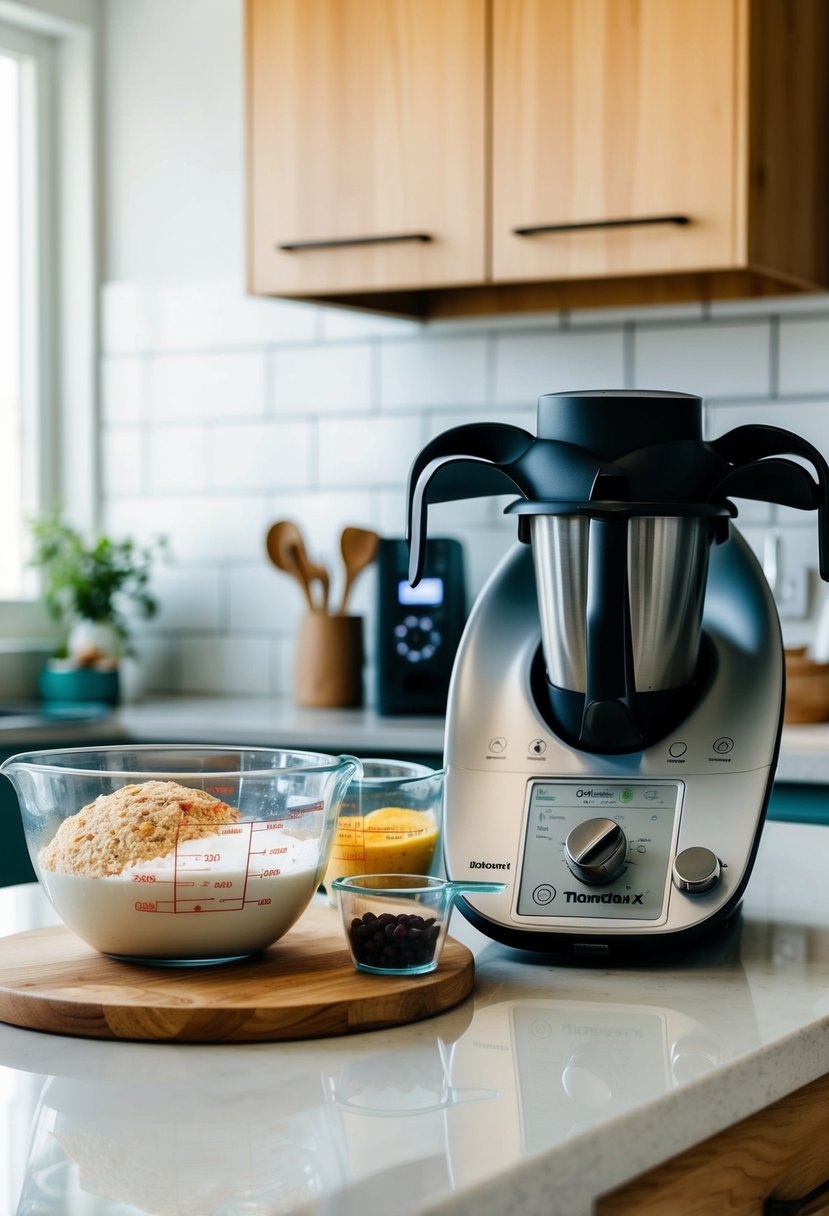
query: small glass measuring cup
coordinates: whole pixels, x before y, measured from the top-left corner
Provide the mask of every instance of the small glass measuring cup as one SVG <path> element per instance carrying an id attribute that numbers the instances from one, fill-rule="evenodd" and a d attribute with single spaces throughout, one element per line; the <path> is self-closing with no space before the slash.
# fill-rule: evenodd
<path id="1" fill-rule="evenodd" d="M 145 745 L 41 751 L 15 755 L 0 766 L 16 790 L 29 852 L 39 880 L 59 916 L 78 937 L 102 953 L 133 961 L 175 964 L 223 962 L 263 950 L 287 932 L 309 905 L 326 867 L 342 797 L 361 763 L 353 757 L 263 748 L 174 745 Z"/>
<path id="2" fill-rule="evenodd" d="M 338 878 L 331 884 L 338 900 L 345 934 L 354 965 L 358 970 L 385 975 L 412 975 L 428 973 L 437 967 L 445 940 L 454 899 L 462 894 L 499 894 L 507 888 L 505 883 L 450 880 L 412 874 L 376 874 Z"/>
<path id="3" fill-rule="evenodd" d="M 332 884 L 336 878 L 375 873 L 439 874 L 441 865 L 441 839 L 445 772 L 406 760 L 368 758 L 362 760 L 363 772 L 352 780 L 342 804 L 324 883 L 333 903 Z"/>

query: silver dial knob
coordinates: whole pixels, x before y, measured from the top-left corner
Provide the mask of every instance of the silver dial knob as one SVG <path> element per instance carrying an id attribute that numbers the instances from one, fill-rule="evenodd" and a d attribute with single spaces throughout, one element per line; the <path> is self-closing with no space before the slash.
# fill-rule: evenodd
<path id="1" fill-rule="evenodd" d="M 565 859 L 568 866 L 577 878 L 586 883 L 596 885 L 612 882 L 624 869 L 627 853 L 627 839 L 619 824 L 607 818 L 594 818 L 577 825 L 568 835 L 565 844 Z"/>
<path id="2" fill-rule="evenodd" d="M 679 853 L 675 859 L 673 867 L 673 880 L 678 889 L 690 894 L 698 894 L 708 891 L 717 883 L 721 875 L 721 864 L 718 858 L 710 849 L 703 847 L 690 847 Z"/>

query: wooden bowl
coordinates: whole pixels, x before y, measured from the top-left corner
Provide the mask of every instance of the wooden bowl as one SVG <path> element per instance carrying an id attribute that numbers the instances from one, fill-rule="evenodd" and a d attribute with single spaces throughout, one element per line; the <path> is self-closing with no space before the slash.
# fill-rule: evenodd
<path id="1" fill-rule="evenodd" d="M 785 724 L 801 724 L 829 721 L 829 663 L 817 663 L 806 656 L 806 646 L 785 650 L 786 672 L 786 696 L 784 718 Z"/>

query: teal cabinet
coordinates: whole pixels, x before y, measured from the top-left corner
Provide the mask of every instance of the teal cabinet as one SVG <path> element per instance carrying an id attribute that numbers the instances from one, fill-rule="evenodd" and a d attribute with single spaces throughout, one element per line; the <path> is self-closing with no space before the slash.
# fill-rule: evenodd
<path id="1" fill-rule="evenodd" d="M 769 819 L 778 821 L 817 824 L 829 824 L 829 785 L 781 782 L 774 784 L 767 814 Z"/>

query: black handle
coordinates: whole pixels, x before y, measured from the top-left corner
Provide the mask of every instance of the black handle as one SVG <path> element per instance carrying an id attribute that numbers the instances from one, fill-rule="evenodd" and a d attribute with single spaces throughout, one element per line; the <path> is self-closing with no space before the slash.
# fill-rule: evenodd
<path id="1" fill-rule="evenodd" d="M 532 435 L 518 427 L 506 424 L 473 423 L 450 429 L 432 440 L 416 457 L 410 469 L 407 488 L 407 536 L 410 554 L 409 583 L 415 587 L 422 576 L 425 557 L 428 503 L 453 501 L 471 497 L 523 492 L 521 484 L 510 474 L 510 467 L 533 443 Z"/>
<path id="2" fill-rule="evenodd" d="M 515 236 L 533 236 L 539 234 L 597 229 L 605 229 L 657 225 L 667 225 L 685 226 L 691 223 L 690 216 L 679 214 L 660 216 L 636 217 L 562 223 L 516 227 L 511 230 Z"/>
<path id="3" fill-rule="evenodd" d="M 763 1208 L 763 1216 L 819 1216 L 829 1210 L 829 1181 L 825 1181 L 806 1195 L 794 1200 L 782 1200 L 770 1197 L 765 1200 Z"/>
<path id="4" fill-rule="evenodd" d="M 737 466 L 715 488 L 716 495 L 725 492 L 740 496 L 739 488 L 734 488 L 739 474 L 744 475 L 750 462 L 755 462 L 752 478 L 752 498 L 818 511 L 818 537 L 819 569 L 822 580 L 829 583 L 829 466 L 819 450 L 803 438 L 782 428 L 757 424 L 737 427 L 711 443 L 710 447 Z M 789 462 L 767 459 L 784 454 L 805 458 L 813 466 L 817 479 L 817 485 L 809 477 L 810 491 L 806 486 L 803 469 Z M 790 465 L 788 475 L 784 475 L 786 465 Z M 811 502 L 806 502 L 807 494 L 811 496 Z"/>
<path id="5" fill-rule="evenodd" d="M 633 667 L 627 568 L 627 519 L 590 518 L 588 543 L 588 575 L 585 617 L 586 631 L 586 682 L 583 713 L 579 742 L 594 748 L 614 748 L 638 744 L 643 739 L 632 708 L 635 686 Z"/>
<path id="6" fill-rule="evenodd" d="M 410 242 L 428 243 L 432 241 L 434 237 L 427 233 L 416 232 L 396 234 L 303 240 L 275 244 L 276 249 L 287 252 L 297 252 L 333 248 L 339 248 Z"/>

